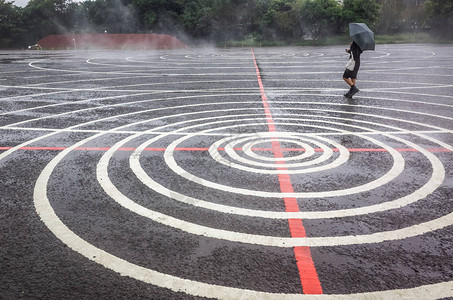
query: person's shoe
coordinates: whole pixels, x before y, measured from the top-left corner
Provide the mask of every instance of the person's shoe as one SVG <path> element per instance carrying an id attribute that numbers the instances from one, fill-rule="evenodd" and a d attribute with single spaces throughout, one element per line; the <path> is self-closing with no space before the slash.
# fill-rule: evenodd
<path id="1" fill-rule="evenodd" d="M 349 93 L 351 94 L 351 97 L 360 91 L 356 86 L 352 86 L 354 87 L 351 87 L 351 89 Z"/>
<path id="2" fill-rule="evenodd" d="M 348 91 L 345 95 L 344 93 L 344 97 L 348 98 L 352 98 L 352 96 L 351 91 Z"/>

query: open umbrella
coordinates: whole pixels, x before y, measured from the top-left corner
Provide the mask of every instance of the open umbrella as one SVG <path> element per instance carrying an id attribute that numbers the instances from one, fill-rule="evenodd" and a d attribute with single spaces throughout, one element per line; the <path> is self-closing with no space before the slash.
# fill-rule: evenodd
<path id="1" fill-rule="evenodd" d="M 366 24 L 362 23 L 349 23 L 349 31 L 351 39 L 359 46 L 362 51 L 369 50 L 375 50 L 374 33 L 368 28 Z"/>

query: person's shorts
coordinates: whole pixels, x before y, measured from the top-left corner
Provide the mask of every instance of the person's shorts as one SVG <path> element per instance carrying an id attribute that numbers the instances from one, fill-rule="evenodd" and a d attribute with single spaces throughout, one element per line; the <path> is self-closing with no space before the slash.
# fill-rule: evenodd
<path id="1" fill-rule="evenodd" d="M 356 79 L 357 77 L 357 71 L 355 71 L 355 72 L 348 69 L 347 68 L 344 72 L 343 77 L 344 78 Z"/>

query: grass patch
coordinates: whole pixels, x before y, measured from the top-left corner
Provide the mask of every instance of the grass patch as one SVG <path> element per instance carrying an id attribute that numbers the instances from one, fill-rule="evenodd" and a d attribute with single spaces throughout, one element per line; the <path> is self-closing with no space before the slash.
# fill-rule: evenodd
<path id="1" fill-rule="evenodd" d="M 432 36 L 427 33 L 402 33 L 404 34 L 386 35 L 376 35 L 375 40 L 377 44 L 388 44 L 409 43 L 452 43 L 453 41 L 443 40 Z"/>
<path id="2" fill-rule="evenodd" d="M 262 40 L 252 37 L 247 37 L 246 39 L 238 41 L 226 41 L 222 43 L 217 43 L 216 47 L 267 47 L 290 46 L 315 46 L 338 45 L 348 45 L 351 41 L 348 36 L 334 36 L 318 40 L 309 40 L 287 41 Z M 376 44 L 387 44 L 410 43 L 453 43 L 453 40 L 442 40 L 434 37 L 426 33 L 403 33 L 405 34 L 385 35 L 376 35 L 375 38 Z"/>

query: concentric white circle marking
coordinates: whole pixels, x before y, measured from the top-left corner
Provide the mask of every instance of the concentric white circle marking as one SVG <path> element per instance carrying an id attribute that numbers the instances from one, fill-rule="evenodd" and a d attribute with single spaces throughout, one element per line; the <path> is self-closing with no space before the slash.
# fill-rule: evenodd
<path id="1" fill-rule="evenodd" d="M 270 157 L 256 154 L 253 150 L 253 147 L 257 147 L 255 146 L 266 143 L 271 143 L 273 139 L 259 139 L 254 141 L 250 141 L 244 144 L 243 147 L 242 152 L 246 155 L 257 160 L 269 161 L 274 166 L 276 161 L 282 161 L 286 162 L 296 160 L 302 160 L 309 157 L 313 156 L 315 154 L 315 150 L 312 146 L 307 143 L 303 142 L 301 137 L 298 137 L 298 139 L 286 139 L 278 138 L 278 142 L 285 142 L 295 144 L 299 146 L 303 151 L 299 154 L 291 156 L 285 157 Z M 228 149 L 227 153 L 234 149 L 233 141 L 225 146 L 225 149 Z M 322 149 L 324 154 L 324 144 L 317 143 L 318 147 Z M 316 140 L 311 140 L 312 143 L 316 144 Z M 236 143 L 240 143 L 244 141 L 236 141 Z M 326 148 L 330 150 L 330 148 Z"/>
<path id="2" fill-rule="evenodd" d="M 173 155 L 176 147 L 182 142 L 191 136 L 187 135 L 180 138 L 175 141 L 168 146 L 164 154 L 164 158 L 169 168 L 179 175 L 190 181 L 194 181 L 208 187 L 228 192 L 252 196 L 280 198 L 285 197 L 310 198 L 318 198 L 340 196 L 348 195 L 373 189 L 389 182 L 399 175 L 404 169 L 404 160 L 399 152 L 383 143 L 373 138 L 363 135 L 356 135 L 362 138 L 370 141 L 389 152 L 394 160 L 393 166 L 386 174 L 375 180 L 360 186 L 346 189 L 328 191 L 306 192 L 289 193 L 260 191 L 234 187 L 225 185 L 205 179 L 189 173 L 178 165 Z M 331 141 L 337 148 L 341 149 L 339 158 L 330 164 L 307 169 L 293 170 L 259 170 L 259 173 L 276 174 L 297 174 L 322 171 L 336 167 L 344 163 L 349 158 L 349 151 L 340 144 Z M 227 165 L 232 165 L 239 169 L 256 173 L 256 169 L 244 166 L 227 161 L 222 161 L 218 155 L 213 157 Z M 160 137 L 149 140 L 138 147 L 134 154 L 134 157 L 139 157 L 145 148 Z M 292 136 L 295 134 L 287 133 L 279 133 L 276 135 L 288 136 Z M 329 141 L 328 139 L 318 136 L 318 139 Z M 212 131 L 211 129 L 201 132 Z M 230 128 L 230 126 L 220 128 Z M 271 135 L 275 136 L 274 131 Z M 214 147 L 218 147 L 216 143 Z"/>
<path id="3" fill-rule="evenodd" d="M 60 153 L 44 168 L 35 185 L 34 198 L 35 207 L 42 220 L 55 236 L 75 251 L 100 264 L 125 276 L 129 276 L 133 278 L 178 292 L 182 291 L 197 296 L 216 297 L 220 299 L 229 299 L 233 296 L 241 297 L 258 297 L 262 299 L 296 299 L 305 298 L 309 299 L 316 296 L 295 294 L 281 294 L 261 292 L 209 284 L 184 279 L 151 270 L 128 262 L 104 251 L 90 244 L 71 231 L 56 215 L 47 197 L 47 184 L 53 171 L 62 159 L 74 149 L 83 145 L 87 142 L 103 135 L 98 134 L 73 145 Z M 393 290 L 359 294 L 337 295 L 317 295 L 315 299 L 336 297 L 347 299 L 361 298 L 365 296 L 385 298 L 403 294 L 421 296 L 424 292 L 427 297 L 453 295 L 453 281 L 449 281 L 405 290 Z M 389 240 L 390 236 L 397 239 L 421 234 L 453 224 L 453 212 L 447 215 L 431 221 L 399 230 L 371 235 L 382 241 Z M 119 147 L 120 142 L 108 151 L 110 157 Z M 97 168 L 107 172 L 107 166 L 100 161 Z M 112 189 L 105 189 L 108 194 L 117 194 L 114 185 Z M 104 177 L 98 175 L 99 181 L 102 185 Z M 131 201 L 129 204 L 136 208 L 141 208 Z M 401 237 L 396 237 L 402 231 L 406 234 Z M 158 216 L 163 219 L 169 216 Z M 345 240 L 352 237 L 341 237 Z M 103 188 L 109 188 L 108 184 Z M 368 239 L 367 243 L 372 242 Z"/>
<path id="4" fill-rule="evenodd" d="M 149 187 L 164 195 L 179 201 L 191 204 L 197 206 L 222 212 L 229 213 L 268 218 L 328 218 L 348 216 L 364 214 L 396 208 L 415 202 L 424 197 L 436 189 L 442 182 L 444 175 L 444 171 L 442 165 L 435 156 L 410 142 L 407 146 L 416 148 L 427 156 L 433 165 L 433 175 L 428 182 L 421 188 L 408 196 L 384 203 L 379 204 L 368 207 L 321 212 L 307 212 L 291 213 L 273 212 L 238 208 L 222 205 L 215 204 L 183 195 L 179 193 L 169 190 L 151 179 L 141 167 L 138 161 L 131 161 L 131 167 L 138 176 L 141 181 Z M 360 122 L 374 124 L 370 122 L 362 121 Z M 388 137 L 398 139 L 387 134 Z M 198 134 L 188 134 L 194 136 Z M 142 145 L 144 149 L 147 145 Z M 143 150 L 138 148 L 138 152 Z M 187 122 L 185 121 L 178 124 Z M 171 132 L 176 133 L 177 131 Z"/>
<path id="5" fill-rule="evenodd" d="M 182 291 L 198 296 L 215 297 L 228 299 L 235 298 L 278 299 L 314 299 L 335 297 L 340 299 L 371 298 L 387 299 L 395 297 L 420 298 L 439 298 L 453 295 L 453 281 L 422 286 L 410 289 L 386 291 L 348 295 L 318 295 L 314 296 L 294 294 L 274 294 L 206 284 L 183 279 L 157 272 L 129 263 L 91 245 L 73 233 L 58 217 L 48 201 L 46 193 L 47 182 L 53 170 L 60 161 L 53 159 L 41 174 L 35 188 L 35 203 L 36 209 L 45 223 L 57 237 L 73 249 L 93 260 L 119 273 L 175 291 Z M 430 192 L 435 190 L 443 181 L 445 174 L 442 163 L 433 155 L 427 151 L 420 151 L 421 147 L 411 147 L 422 153 L 430 162 L 433 169 L 431 178 L 424 186 L 410 195 L 384 204 L 393 203 L 395 208 L 409 204 L 427 196 Z M 402 230 L 407 232 L 413 229 L 420 234 L 441 228 L 444 224 L 451 225 L 451 214 Z M 416 133 L 412 134 L 423 137 L 445 147 L 452 147 L 435 139 Z M 371 207 L 365 207 L 360 211 L 355 209 L 352 215 L 365 213 Z M 398 139 L 390 134 L 378 133 L 388 138 Z M 235 136 L 228 145 L 232 145 L 239 136 Z M 405 142 L 410 147 L 410 142 L 400 138 L 399 142 Z M 159 218 L 168 218 L 164 215 L 155 215 Z M 396 231 L 390 231 L 392 239 Z M 312 137 L 316 139 L 316 135 L 306 136 L 306 138 Z M 289 139 L 297 138 L 301 140 L 302 136 L 293 137 Z M 193 205 L 198 205 L 198 201 L 196 198 Z M 372 234 L 373 238 L 377 239 L 378 235 Z M 36 191 L 39 186 L 41 188 L 40 193 Z M 235 208 L 228 213 L 235 213 Z M 358 136 L 363 137 L 358 134 L 348 133 Z M 254 142 L 248 142 L 247 147 Z M 285 214 L 287 219 L 291 214 Z M 385 233 L 379 233 L 383 238 Z M 140 210 L 140 206 L 133 208 Z M 306 212 L 310 214 L 319 212 Z M 79 145 L 84 145 L 83 140 Z M 107 169 L 105 170 L 108 179 Z M 388 207 L 385 209 L 393 209 Z"/>
<path id="6" fill-rule="evenodd" d="M 137 136 L 131 136 L 115 145 L 104 154 L 97 167 L 97 173 L 98 181 L 109 196 L 124 207 L 136 213 L 151 219 L 159 223 L 193 234 L 237 242 L 269 246 L 282 247 L 308 246 L 313 247 L 376 243 L 392 240 L 402 239 L 423 234 L 453 224 L 453 213 L 444 216 L 427 222 L 396 230 L 363 235 L 347 236 L 294 238 L 264 236 L 260 235 L 247 234 L 215 229 L 180 220 L 167 215 L 156 212 L 139 205 L 120 192 L 112 183 L 108 178 L 108 162 L 115 152 L 126 142 Z M 69 152 L 91 140 L 92 140 L 104 134 L 99 134 L 86 139 L 64 150 L 53 159 L 45 168 L 38 179 L 35 188 L 35 205 L 38 212 L 42 210 L 41 217 L 58 218 L 53 211 L 47 198 L 47 183 L 53 170 L 58 164 Z M 427 151 L 419 147 L 417 150 Z"/>
<path id="7" fill-rule="evenodd" d="M 295 168 L 318 164 L 322 163 L 331 157 L 333 153 L 332 148 L 320 143 L 312 135 L 309 140 L 323 150 L 321 156 L 313 160 L 297 163 L 287 162 L 292 160 L 305 158 L 313 155 L 314 149 L 310 146 L 307 153 L 300 156 L 292 157 L 288 157 L 291 159 L 274 159 L 273 163 L 267 163 L 251 161 L 238 155 L 233 148 L 232 143 L 240 143 L 256 137 L 250 137 L 249 134 L 245 139 L 240 136 L 227 137 L 212 144 L 209 150 L 211 157 L 218 162 L 228 166 L 246 171 L 267 174 L 296 174 L 314 172 L 336 167 L 347 161 L 349 157 L 349 153 L 347 149 L 334 141 L 321 137 L 317 138 L 326 141 L 338 148 L 340 152 L 339 158 L 335 161 L 328 165 L 321 167 L 309 169 L 289 170 L 276 170 L 275 169 L 283 166 L 276 163 L 274 161 L 286 161 L 284 168 Z M 259 141 L 271 141 L 272 138 L 282 141 L 294 142 L 296 143 L 300 140 L 308 141 L 301 134 L 297 135 L 292 135 L 287 133 L 277 132 L 271 135 L 267 133 L 257 133 L 257 136 L 268 136 L 269 139 L 260 139 Z M 245 166 L 226 159 L 219 153 L 219 148 L 226 142 L 231 142 L 224 147 L 226 152 L 233 160 L 254 166 L 273 168 L 274 170 L 264 170 Z M 184 137 L 174 142 L 175 144 L 183 142 L 188 137 Z M 174 152 L 173 144 L 169 148 Z M 287 137 L 283 140 L 281 137 Z M 294 139 L 287 139 L 291 137 Z"/>

